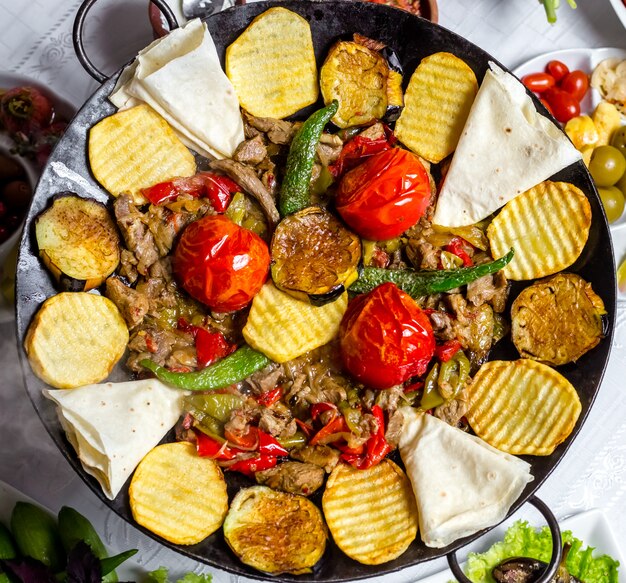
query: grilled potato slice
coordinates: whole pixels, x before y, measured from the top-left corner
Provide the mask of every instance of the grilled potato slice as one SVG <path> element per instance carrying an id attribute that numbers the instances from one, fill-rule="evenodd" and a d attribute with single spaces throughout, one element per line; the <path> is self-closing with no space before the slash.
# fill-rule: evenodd
<path id="1" fill-rule="evenodd" d="M 271 243 L 271 255 L 272 259 L 271 274 L 276 287 L 300 300 L 308 301 L 315 305 L 322 305 L 339 297 L 358 277 L 358 265 L 361 258 L 361 243 L 359 237 L 350 231 L 331 213 L 321 207 L 311 206 L 285 217 L 276 228 Z"/>
<path id="2" fill-rule="evenodd" d="M 83 198 L 70 191 L 54 198 L 53 205 L 37 217 L 35 224 L 35 231 L 40 256 L 46 266 L 52 273 L 65 291 L 87 291 L 102 284 L 117 267 L 120 257 L 120 242 L 117 228 L 106 207 L 98 201 Z"/>
<path id="3" fill-rule="evenodd" d="M 88 153 L 90 166 L 96 180 L 112 195 L 116 197 L 123 193 L 129 193 L 138 205 L 146 202 L 140 190 L 175 177 L 188 177 L 196 173 L 196 166 L 194 157 L 163 118 L 151 108 L 144 104 L 117 113 L 105 118 L 92 127 L 89 133 Z"/>
<path id="4" fill-rule="evenodd" d="M 581 190 L 571 183 L 545 181 L 509 201 L 488 227 L 487 234 L 494 258 L 502 257 L 513 247 L 516 254 L 503 271 L 507 278 L 513 280 L 529 280 L 553 274 L 572 265 L 584 248 L 588 237 L 591 224 L 591 205 Z"/>
<path id="5" fill-rule="evenodd" d="M 99 295 L 82 292 L 64 292 L 51 297 L 44 302 L 29 327 L 24 342 L 24 347 L 33 370 L 38 377 L 55 388 L 70 389 L 89 384 L 95 384 L 105 379 L 124 352 L 129 339 L 128 329 L 116 306 L 108 299 Z"/>
<path id="6" fill-rule="evenodd" d="M 153 449 L 142 459 L 133 476 L 129 490 L 130 505 L 134 519 L 141 525 L 165 539 L 176 544 L 189 545 L 200 542 L 220 527 L 224 520 L 228 507 L 228 499 L 226 485 L 221 469 L 212 459 L 198 456 L 193 445 L 187 442 L 177 442 L 160 445 Z"/>
<path id="7" fill-rule="evenodd" d="M 581 403 L 576 391 L 566 378 L 550 367 L 532 360 L 522 359 L 514 361 L 491 361 L 482 365 L 467 390 L 469 408 L 466 417 L 475 433 L 493 447 L 514 455 L 550 455 L 558 445 L 570 435 L 581 412 Z"/>
<path id="8" fill-rule="evenodd" d="M 225 65 L 226 73 L 234 87 L 242 107 L 254 116 L 282 119 L 315 102 L 318 96 L 317 68 L 309 23 L 299 15 L 282 7 L 273 7 L 256 17 L 246 29 L 226 50 Z"/>
<path id="9" fill-rule="evenodd" d="M 271 282 L 267 282 L 253 300 L 252 306 L 242 334 L 249 345 L 263 353 L 274 361 L 279 363 L 286 362 L 327 343 L 338 333 L 340 324 L 348 303 L 347 291 L 334 301 L 323 306 L 314 306 L 296 299 L 275 287 Z"/>
<path id="10" fill-rule="evenodd" d="M 348 556 L 364 564 L 376 565 L 390 561 L 401 555 L 416 537 L 418 526 L 418 515 L 413 491 L 409 480 L 403 471 L 391 460 L 385 459 L 379 464 L 366 470 L 359 470 L 343 463 L 338 464 L 329 477 L 323 497 L 323 507 L 328 526 L 337 545 Z"/>
<path id="11" fill-rule="evenodd" d="M 395 133 L 399 140 L 415 153 L 433 163 L 438 163 L 455 150 L 478 89 L 477 79 L 471 68 L 462 60 L 450 53 L 438 52 L 423 59 L 411 77 L 405 95 L 405 106 L 396 124 Z"/>
<path id="12" fill-rule="evenodd" d="M 575 361 L 598 344 L 603 335 L 602 315 L 606 313 L 602 300 L 592 289 L 591 284 L 575 274 L 561 273 L 533 284 L 522 291 L 513 303 L 511 311 L 511 333 L 513 342 L 522 357 L 557 366 Z"/>
<path id="13" fill-rule="evenodd" d="M 273 490 L 264 486 L 254 486 L 239 491 L 232 502 L 224 523 L 224 536 L 229 546 L 242 562 L 261 571 L 273 574 L 288 573 L 297 575 L 311 572 L 312 568 L 322 556 L 326 547 L 327 532 L 320 510 L 305 497 Z"/>

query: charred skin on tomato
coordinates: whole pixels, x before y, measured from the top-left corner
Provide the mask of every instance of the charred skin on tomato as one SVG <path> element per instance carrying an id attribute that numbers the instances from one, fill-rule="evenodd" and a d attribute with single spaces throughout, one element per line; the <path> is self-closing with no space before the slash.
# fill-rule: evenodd
<path id="1" fill-rule="evenodd" d="M 417 223 L 424 214 L 429 203 L 431 195 L 430 180 L 427 172 L 417 156 L 406 150 L 399 148 L 393 148 L 374 155 L 361 164 L 344 175 L 340 183 L 335 201 L 337 211 L 350 227 L 358 234 L 368 240 L 388 240 L 398 236 Z"/>
<path id="2" fill-rule="evenodd" d="M 424 374 L 430 361 L 434 356 L 435 344 L 434 335 L 428 317 L 421 309 L 415 300 L 392 283 L 386 283 L 377 287 L 370 293 L 358 296 L 351 301 L 341 323 L 339 337 L 342 363 L 346 370 L 355 378 L 370 388 L 379 389 L 386 389 L 404 382 L 412 377 Z"/>
<path id="3" fill-rule="evenodd" d="M 241 227 L 223 215 L 205 217 L 190 224 L 182 234 L 174 253 L 173 260 L 174 273 L 185 290 L 195 299 L 205 304 L 216 312 L 229 312 L 238 310 L 246 306 L 259 291 L 265 282 L 268 273 L 270 260 L 268 247 L 260 237 L 251 231 Z"/>
<path id="4" fill-rule="evenodd" d="M 334 300 L 342 294 L 358 277 L 358 267 L 361 257 L 361 243 L 359 237 L 347 229 L 339 220 L 326 210 L 317 206 L 311 206 L 288 216 L 280 222 L 274 233 L 271 244 L 271 275 L 276 287 L 298 299 L 317 305 L 322 305 Z"/>

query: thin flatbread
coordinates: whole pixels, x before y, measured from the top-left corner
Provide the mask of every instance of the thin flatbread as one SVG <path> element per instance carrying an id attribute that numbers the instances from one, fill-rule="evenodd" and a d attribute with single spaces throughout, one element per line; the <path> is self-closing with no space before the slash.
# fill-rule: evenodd
<path id="1" fill-rule="evenodd" d="M 561 130 L 551 121 L 537 112 L 523 85 L 513 76 L 491 63 L 491 69 L 486 73 L 471 110 L 439 195 L 433 220 L 434 224 L 450 227 L 468 226 L 483 220 L 515 197 L 547 179 L 562 169 L 582 159 L 581 155 Z"/>
<path id="2" fill-rule="evenodd" d="M 174 425 L 182 413 L 182 399 L 184 392 L 167 386 L 156 379 L 87 385 L 79 388 L 66 390 L 44 390 L 43 394 L 57 404 L 57 412 L 68 439 L 76 451 L 85 471 L 96 478 L 108 499 L 114 499 L 143 457 L 154 447 Z"/>
<path id="3" fill-rule="evenodd" d="M 176 29 L 150 45 L 139 53 L 137 59 L 122 74 L 109 100 L 122 110 L 145 102 L 167 120 L 188 147 L 209 158 L 231 158 L 238 144 L 244 140 L 243 123 L 235 90 L 221 67 L 215 46 L 206 25 L 198 19 L 193 19 L 183 28 Z"/>
<path id="4" fill-rule="evenodd" d="M 528 463 L 494 448 L 482 440 L 453 427 L 433 416 L 405 406 L 402 410 L 404 421 L 399 444 L 400 453 L 413 488 L 417 503 L 419 516 L 419 529 L 423 542 L 429 547 L 442 548 L 461 538 L 497 524 L 504 519 L 510 507 L 521 494 L 527 483 L 533 480 Z"/>

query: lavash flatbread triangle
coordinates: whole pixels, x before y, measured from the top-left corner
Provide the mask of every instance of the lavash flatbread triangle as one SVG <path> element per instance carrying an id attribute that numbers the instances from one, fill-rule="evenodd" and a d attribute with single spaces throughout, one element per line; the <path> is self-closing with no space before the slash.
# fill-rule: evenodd
<path id="1" fill-rule="evenodd" d="M 238 144 L 244 140 L 243 123 L 236 94 L 232 85 L 222 69 L 216 49 L 206 25 L 198 19 L 193 19 L 183 28 L 177 29 L 140 52 L 135 62 L 124 71 L 109 99 L 122 110 L 145 102 L 167 120 L 188 147 L 209 158 L 223 158 L 232 156 Z"/>
<path id="2" fill-rule="evenodd" d="M 418 507 L 420 536 L 427 546 L 437 548 L 445 547 L 458 539 L 499 523 L 506 515 L 510 507 L 523 491 L 527 483 L 533 480 L 529 464 L 509 454 L 499 451 L 478 438 L 453 427 L 431 415 L 426 414 L 409 407 L 402 408 L 404 421 L 399 444 L 400 453 L 412 485 Z"/>
<path id="3" fill-rule="evenodd" d="M 157 444 L 176 422 L 182 413 L 182 398 L 185 392 L 167 386 L 156 379 L 88 385 L 79 388 L 66 390 L 43 390 L 44 395 L 56 403 L 58 416 L 69 441 L 76 450 L 84 470 L 98 480 L 106 496 L 111 499 L 115 497 L 143 457 Z"/>
<path id="4" fill-rule="evenodd" d="M 487 71 L 478 92 L 439 194 L 433 221 L 437 225 L 455 227 L 471 225 L 487 217 L 515 197 L 547 179 L 562 169 L 582 159 L 581 155 L 561 130 L 551 121 L 537 112 L 523 85 L 514 77 L 490 62 L 491 70 Z"/>

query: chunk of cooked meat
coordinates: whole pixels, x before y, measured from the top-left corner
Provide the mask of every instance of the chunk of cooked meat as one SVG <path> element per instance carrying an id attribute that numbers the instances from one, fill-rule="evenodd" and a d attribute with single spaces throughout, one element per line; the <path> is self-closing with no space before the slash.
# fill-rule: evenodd
<path id="1" fill-rule="evenodd" d="M 132 198 L 128 195 L 121 195 L 114 201 L 114 211 L 117 222 L 127 247 L 134 255 L 137 260 L 136 268 L 139 274 L 146 275 L 150 266 L 159 259 L 159 252 L 152 233 L 147 225 L 145 224 L 143 215 L 133 203 Z"/>
<path id="2" fill-rule="evenodd" d="M 438 268 L 440 261 L 441 249 L 434 246 L 424 238 L 411 238 L 408 243 L 406 249 L 407 256 L 416 269 L 422 269 L 433 270 Z"/>
<path id="3" fill-rule="evenodd" d="M 195 340 L 193 335 L 177 330 L 167 330 L 154 326 L 147 326 L 143 325 L 132 333 L 128 346 L 131 354 L 127 362 L 128 368 L 134 372 L 145 372 L 145 368 L 138 363 L 145 358 L 149 358 L 162 366 L 167 365 L 180 370 L 186 369 L 191 370 L 195 365 Z M 182 363 L 176 356 L 172 357 L 175 353 L 180 357 L 184 355 Z"/>
<path id="4" fill-rule="evenodd" d="M 137 280 L 139 275 L 136 267 L 138 262 L 134 254 L 127 249 L 121 249 L 120 264 L 118 270 L 119 275 L 128 281 L 132 286 Z"/>
<path id="5" fill-rule="evenodd" d="M 309 496 L 319 489 L 323 485 L 325 474 L 324 469 L 312 463 L 304 463 L 296 461 L 288 461 L 267 470 L 260 471 L 255 473 L 255 478 L 258 484 L 262 484 L 274 489 L 298 495 Z"/>
<path id="6" fill-rule="evenodd" d="M 263 161 L 267 155 L 267 150 L 262 135 L 258 135 L 241 143 L 237 147 L 233 155 L 233 159 L 239 162 L 255 166 Z"/>
<path id="7" fill-rule="evenodd" d="M 404 417 L 401 410 L 395 410 L 389 419 L 386 430 L 385 434 L 385 438 L 388 443 L 394 448 L 398 445 L 404 421 Z"/>
<path id="8" fill-rule="evenodd" d="M 492 275 L 486 275 L 472 282 L 467 285 L 467 300 L 475 306 L 479 306 L 487 302 L 493 298 L 496 292 Z"/>
<path id="9" fill-rule="evenodd" d="M 457 427 L 462 418 L 465 416 L 469 408 L 467 400 L 467 391 L 465 387 L 459 392 L 455 398 L 439 406 L 434 409 L 434 415 L 452 426 Z"/>
<path id="10" fill-rule="evenodd" d="M 304 462 L 310 463 L 323 468 L 326 473 L 330 473 L 338 463 L 341 455 L 339 451 L 328 446 L 324 445 L 306 445 L 301 447 L 292 449 L 289 454 L 291 458 Z"/>
<path id="11" fill-rule="evenodd" d="M 149 309 L 150 303 L 147 296 L 130 287 L 125 285 L 118 277 L 112 276 L 106 280 L 106 285 L 105 296 L 114 303 L 122 315 L 129 329 L 134 328 L 142 322 Z"/>
<path id="12" fill-rule="evenodd" d="M 451 340 L 455 338 L 455 333 L 452 322 L 452 318 L 447 312 L 440 310 L 435 310 L 428 314 L 435 336 L 439 339 L 444 341 L 447 340 Z"/>
<path id="13" fill-rule="evenodd" d="M 263 369 L 251 375 L 246 381 L 256 396 L 274 389 L 278 384 L 279 379 L 282 377 L 282 368 L 273 363 Z"/>
<path id="14" fill-rule="evenodd" d="M 384 412 L 393 413 L 404 400 L 404 389 L 403 385 L 396 385 L 382 391 L 377 391 L 376 404 L 382 408 Z"/>
<path id="15" fill-rule="evenodd" d="M 290 144 L 301 123 L 269 118 L 256 117 L 244 111 L 244 120 L 245 124 L 261 132 L 266 133 L 269 140 L 273 143 L 279 145 L 285 145 Z"/>
<path id="16" fill-rule="evenodd" d="M 257 176 L 253 169 L 233 160 L 227 159 L 210 161 L 210 167 L 221 171 L 227 175 L 259 202 L 267 218 L 271 231 L 276 225 L 280 218 L 274 199 L 268 190 Z"/>
<path id="17" fill-rule="evenodd" d="M 504 312 L 506 308 L 506 305 L 509 293 L 509 283 L 503 271 L 500 271 L 493 275 L 493 279 L 495 290 L 495 292 L 489 303 L 492 305 L 494 312 L 500 314 Z"/>
<path id="18" fill-rule="evenodd" d="M 359 135 L 365 138 L 373 140 L 377 140 L 385 137 L 384 127 L 382 123 L 378 122 L 370 126 L 362 131 Z"/>
<path id="19" fill-rule="evenodd" d="M 263 407 L 261 410 L 261 415 L 259 421 L 259 429 L 275 437 L 287 438 L 293 436 L 297 430 L 297 426 L 294 419 L 288 411 L 281 411 Z"/>

